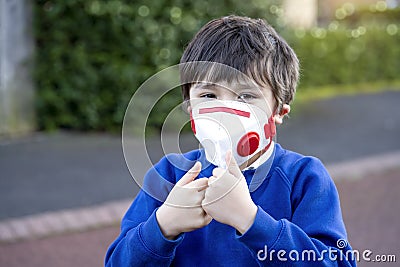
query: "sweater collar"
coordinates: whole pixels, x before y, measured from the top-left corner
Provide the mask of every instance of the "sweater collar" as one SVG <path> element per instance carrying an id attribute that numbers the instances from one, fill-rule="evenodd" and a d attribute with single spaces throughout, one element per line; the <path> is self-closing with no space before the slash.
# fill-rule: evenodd
<path id="1" fill-rule="evenodd" d="M 264 157 L 260 157 L 260 161 L 257 167 L 252 169 L 245 170 L 244 173 L 245 177 L 249 176 L 250 180 L 249 187 L 249 191 L 252 192 L 256 191 L 259 187 L 267 178 L 269 173 L 272 168 L 276 154 L 277 146 L 275 143 L 270 147 L 272 151 L 268 151 L 264 154 L 269 153 Z M 249 166 L 252 167 L 253 165 Z"/>

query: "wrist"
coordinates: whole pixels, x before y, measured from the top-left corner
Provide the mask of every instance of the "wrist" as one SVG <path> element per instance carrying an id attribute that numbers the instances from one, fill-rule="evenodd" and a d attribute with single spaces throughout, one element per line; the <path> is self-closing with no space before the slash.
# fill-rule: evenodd
<path id="1" fill-rule="evenodd" d="M 156 212 L 156 217 L 158 225 L 164 237 L 169 240 L 174 240 L 181 233 L 176 229 L 174 229 L 173 224 L 167 219 L 169 218 L 168 213 L 165 206 L 163 204 Z"/>
<path id="2" fill-rule="evenodd" d="M 234 227 L 240 234 L 244 234 L 253 224 L 257 213 L 258 208 L 257 207 L 254 203 L 250 203 L 252 204 L 247 208 L 245 213 L 240 218 Z"/>

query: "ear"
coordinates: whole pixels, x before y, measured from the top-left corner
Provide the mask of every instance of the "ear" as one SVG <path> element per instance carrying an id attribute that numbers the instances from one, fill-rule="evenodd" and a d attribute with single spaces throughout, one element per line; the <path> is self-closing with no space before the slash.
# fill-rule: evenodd
<path id="1" fill-rule="evenodd" d="M 280 110 L 279 114 L 275 114 L 274 117 L 275 123 L 278 124 L 282 124 L 283 122 L 283 120 L 284 116 L 290 113 L 290 105 L 286 104 L 283 104 L 282 108 Z"/>
<path id="2" fill-rule="evenodd" d="M 190 115 L 191 113 L 192 109 L 190 104 L 189 103 L 187 107 L 187 111 Z"/>

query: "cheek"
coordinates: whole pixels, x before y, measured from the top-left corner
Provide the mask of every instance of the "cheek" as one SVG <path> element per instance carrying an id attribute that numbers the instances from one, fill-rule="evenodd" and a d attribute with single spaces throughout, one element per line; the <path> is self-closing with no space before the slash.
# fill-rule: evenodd
<path id="1" fill-rule="evenodd" d="M 189 95 L 188 93 L 189 97 L 189 100 L 195 97 L 194 96 L 193 90 L 189 90 Z"/>
<path id="2" fill-rule="evenodd" d="M 272 114 L 273 112 L 276 108 L 276 104 L 277 104 L 274 96 L 272 90 L 267 90 L 269 91 L 263 91 L 264 100 L 263 98 L 260 102 L 262 102 L 264 109 L 268 114 Z"/>
<path id="3" fill-rule="evenodd" d="M 202 93 L 205 93 L 203 92 L 195 89 L 191 89 L 189 92 L 189 99 L 187 100 L 193 101 L 197 101 L 198 99 L 202 99 L 201 97 Z"/>
<path id="4" fill-rule="evenodd" d="M 272 115 L 274 107 L 272 102 L 268 101 L 264 100 L 266 99 L 260 99 L 256 101 L 253 104 L 263 110 L 268 116 L 268 117 Z"/>
<path id="5" fill-rule="evenodd" d="M 191 90 L 190 92 L 189 90 L 189 98 L 185 101 L 189 101 L 188 102 L 190 105 L 191 106 L 193 107 L 195 104 L 199 102 L 200 98 L 196 93 Z"/>
<path id="6" fill-rule="evenodd" d="M 189 89 L 189 98 L 194 98 L 196 94 L 195 95 L 195 90 L 191 89 Z"/>

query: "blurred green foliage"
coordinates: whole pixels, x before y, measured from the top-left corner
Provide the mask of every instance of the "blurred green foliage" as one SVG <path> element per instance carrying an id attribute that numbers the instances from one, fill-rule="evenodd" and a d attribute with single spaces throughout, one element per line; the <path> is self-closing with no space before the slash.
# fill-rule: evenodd
<path id="1" fill-rule="evenodd" d="M 387 7 L 387 3 L 384 1 L 378 1 L 374 4 L 368 5 L 355 6 L 348 2 L 341 7 L 336 10 L 335 15 L 336 19 L 337 19 L 352 27 L 364 25 L 388 24 L 393 23 L 400 23 L 400 7 L 390 8 Z"/>
<path id="2" fill-rule="evenodd" d="M 37 107 L 39 127 L 45 130 L 64 128 L 78 130 L 90 130 L 120 132 L 124 112 L 133 93 L 147 78 L 164 68 L 178 63 L 184 48 L 199 28 L 212 18 L 233 14 L 265 18 L 283 34 L 298 54 L 302 65 L 302 75 L 300 87 L 305 88 L 328 84 L 347 84 L 380 80 L 394 80 L 399 68 L 400 52 L 399 48 L 400 30 L 397 24 L 392 24 L 369 27 L 360 26 L 351 29 L 335 21 L 327 28 L 316 28 L 309 31 L 299 30 L 293 31 L 283 29 L 282 12 L 276 1 L 255 0 L 247 1 L 236 0 L 212 1 L 168 0 L 164 1 L 96 0 L 79 0 L 51 1 L 35 0 L 35 33 L 37 46 L 35 74 L 37 93 Z M 149 121 L 149 126 L 155 129 L 161 125 L 170 108 L 182 101 L 178 92 L 170 94 L 157 105 L 157 112 L 152 112 Z"/>
<path id="3" fill-rule="evenodd" d="M 361 26 L 354 28 L 349 28 L 337 22 L 333 22 L 326 28 L 315 28 L 308 31 L 300 30 L 294 31 L 291 37 L 289 35 L 287 38 L 296 52 L 301 62 L 301 72 L 300 91 L 305 90 L 324 85 L 340 85 L 382 81 L 391 81 L 399 79 L 400 59 L 400 26 L 395 24 L 368 26 L 370 27 Z"/>
<path id="4" fill-rule="evenodd" d="M 35 32 L 37 47 L 35 78 L 38 96 L 37 103 L 39 128 L 49 130 L 62 127 L 79 130 L 96 130 L 119 131 L 121 126 L 124 113 L 131 96 L 144 80 L 164 68 L 178 63 L 184 48 L 199 28 L 212 18 L 234 13 L 259 17 L 271 14 L 264 0 L 254 0 L 252 6 L 245 2 L 231 0 L 227 1 L 205 1 L 171 0 L 167 1 L 91 0 L 42 1 L 35 1 Z M 166 103 L 157 106 L 158 112 L 150 118 L 149 124 L 155 127 L 161 123 L 171 106 L 180 102 L 181 98 L 176 95 Z"/>

